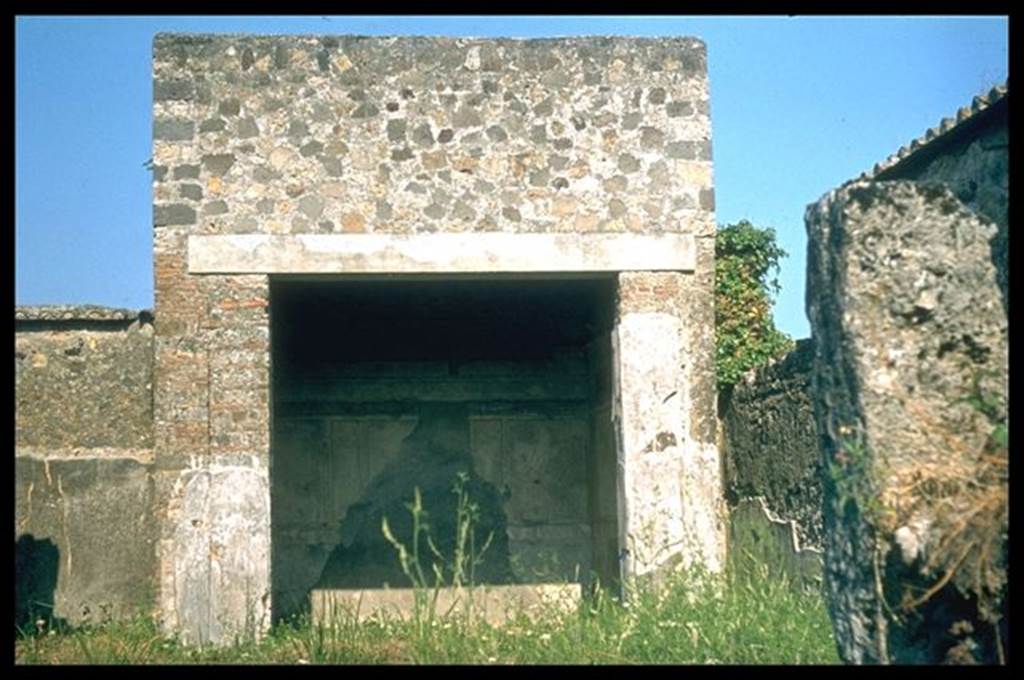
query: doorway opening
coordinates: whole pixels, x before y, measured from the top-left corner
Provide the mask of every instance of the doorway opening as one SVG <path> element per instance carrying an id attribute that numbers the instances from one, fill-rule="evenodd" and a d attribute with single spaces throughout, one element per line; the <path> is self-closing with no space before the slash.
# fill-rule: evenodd
<path id="1" fill-rule="evenodd" d="M 448 559 L 454 551 L 458 496 L 452 491 L 457 480 L 476 509 L 473 538 L 477 550 L 488 544 L 472 575 L 477 584 L 601 583 L 610 585 L 618 579 L 616 458 L 612 426 L 612 363 L 610 333 L 614 321 L 615 277 L 435 277 L 325 278 L 271 276 L 272 418 L 271 474 L 273 615 L 278 619 L 308 610 L 312 589 L 409 588 L 397 551 L 381 530 L 385 518 L 395 539 L 412 548 L 414 527 L 408 506 L 418 490 L 434 546 Z M 435 557 L 425 545 L 419 550 L 426 575 Z"/>

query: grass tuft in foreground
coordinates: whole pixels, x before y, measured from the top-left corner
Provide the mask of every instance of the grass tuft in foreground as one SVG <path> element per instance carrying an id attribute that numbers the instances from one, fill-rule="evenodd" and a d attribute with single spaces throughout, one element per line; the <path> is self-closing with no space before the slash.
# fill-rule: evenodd
<path id="1" fill-rule="evenodd" d="M 279 664 L 610 664 L 822 664 L 839 662 L 828 616 L 821 596 L 797 592 L 781 579 L 769 577 L 767 569 L 755 569 L 753 573 L 712 577 L 693 572 L 675 574 L 659 591 L 638 589 L 627 605 L 603 594 L 584 602 L 574 613 L 553 610 L 533 621 L 523 617 L 497 629 L 482 623 L 469 624 L 463 612 L 425 621 L 378 620 L 359 623 L 353 618 L 329 629 L 303 620 L 276 626 L 264 640 L 219 648 L 186 647 L 161 635 L 154 624 L 146 619 L 84 628 L 65 633 L 38 631 L 22 634 L 16 642 L 16 661 L 21 664 L 188 664 L 192 663 Z"/>

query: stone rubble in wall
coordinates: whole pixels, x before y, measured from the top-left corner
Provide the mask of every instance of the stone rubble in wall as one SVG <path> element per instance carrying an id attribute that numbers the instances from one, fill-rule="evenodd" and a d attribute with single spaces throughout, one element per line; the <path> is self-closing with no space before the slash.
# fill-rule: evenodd
<path id="1" fill-rule="evenodd" d="M 970 404 L 974 389 L 986 395 L 998 419 L 1005 418 L 1007 399 L 1007 320 L 1001 302 L 989 245 L 997 227 L 962 204 L 945 184 L 867 181 L 833 190 L 807 209 L 808 236 L 808 315 L 815 338 L 814 405 L 826 463 L 835 471 L 834 482 L 825 488 L 825 582 L 840 655 L 848 663 L 937 663 L 947 660 L 955 642 L 948 632 L 957 621 L 971 621 L 976 630 L 992 631 L 970 598 L 994 593 L 1006 579 L 999 549 L 968 542 L 988 536 L 1005 536 L 1003 527 L 972 529 L 972 522 L 1001 521 L 997 511 L 971 515 L 981 496 L 998 510 L 1006 497 L 1005 480 L 983 466 L 1000 464 L 999 453 L 984 456 L 993 423 Z M 953 565 L 924 563 L 919 557 L 949 542 L 968 541 L 963 556 Z M 992 637 L 978 637 L 977 660 L 992 664 L 998 655 Z M 926 593 L 935 591 L 914 605 L 910 593 Z M 889 612 L 903 604 L 899 618 Z M 936 485 L 944 490 L 940 495 L 928 490 Z"/>
<path id="2" fill-rule="evenodd" d="M 398 50 L 430 49 L 446 60 L 461 54 L 448 83 L 411 65 L 386 64 L 371 85 L 359 75 L 375 57 L 344 41 L 329 46 L 309 37 L 287 45 L 288 58 L 256 57 L 242 75 L 276 91 L 331 92 L 331 99 L 286 106 L 212 99 L 227 63 L 211 69 L 203 88 L 174 87 L 176 64 L 157 61 L 155 116 L 160 128 L 154 159 L 157 214 L 174 222 L 199 223 L 196 233 L 254 231 L 262 223 L 270 233 L 468 230 L 517 231 L 713 231 L 714 223 L 703 214 L 712 200 L 706 81 L 694 64 L 683 64 L 669 47 L 655 41 L 635 55 L 613 39 L 609 65 L 575 58 L 576 49 L 586 49 L 586 41 L 537 42 L 528 64 L 506 62 L 523 49 L 513 42 L 436 41 L 412 46 L 397 42 Z M 603 82 L 622 82 L 648 53 L 664 61 L 645 75 L 646 88 L 602 87 Z M 167 181 L 180 167 L 200 166 L 214 176 L 174 186 Z M 260 51 L 266 43 L 240 40 L 238 49 Z M 582 87 L 566 88 L 573 79 L 586 80 Z M 205 119 L 222 121 L 221 125 L 203 127 Z M 482 54 L 480 70 L 473 68 L 476 53 Z M 568 56 L 573 66 L 560 68 Z"/>
<path id="3" fill-rule="evenodd" d="M 134 310 L 94 305 L 39 305 L 37 306 L 16 306 L 15 311 L 15 321 L 22 321 L 131 321 L 146 317 L 152 318 L 151 310 Z"/>

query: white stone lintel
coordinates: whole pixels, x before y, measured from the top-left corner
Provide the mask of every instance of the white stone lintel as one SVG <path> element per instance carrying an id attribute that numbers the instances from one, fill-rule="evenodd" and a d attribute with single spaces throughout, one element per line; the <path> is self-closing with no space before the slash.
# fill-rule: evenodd
<path id="1" fill-rule="evenodd" d="M 588 272 L 643 271 L 693 271 L 695 264 L 695 240 L 691 234 L 567 234 L 448 233 L 444 234 L 316 234 L 282 235 L 243 234 L 190 236 L 188 243 L 189 273 L 196 274 L 374 274 Z"/>

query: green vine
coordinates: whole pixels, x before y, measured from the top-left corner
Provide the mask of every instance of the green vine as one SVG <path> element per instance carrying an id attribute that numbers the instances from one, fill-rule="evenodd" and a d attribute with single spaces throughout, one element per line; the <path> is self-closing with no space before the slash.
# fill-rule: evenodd
<path id="1" fill-rule="evenodd" d="M 780 259 L 788 255 L 777 245 L 775 231 L 770 228 L 759 228 L 744 219 L 737 223 L 719 227 L 716 238 L 716 375 L 719 387 L 731 386 L 746 372 L 790 351 L 794 345 L 792 338 L 776 329 L 772 315 L 773 295 L 779 292 L 778 276 Z"/>
<path id="2" fill-rule="evenodd" d="M 874 475 L 872 468 L 876 462 L 859 429 L 853 426 L 845 425 L 839 427 L 839 447 L 832 459 L 827 462 L 827 473 L 834 486 L 838 503 L 838 512 L 843 513 L 850 507 L 854 507 L 862 514 L 875 521 L 881 520 L 888 512 L 878 495 L 871 491 L 870 482 Z"/>

